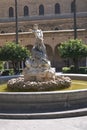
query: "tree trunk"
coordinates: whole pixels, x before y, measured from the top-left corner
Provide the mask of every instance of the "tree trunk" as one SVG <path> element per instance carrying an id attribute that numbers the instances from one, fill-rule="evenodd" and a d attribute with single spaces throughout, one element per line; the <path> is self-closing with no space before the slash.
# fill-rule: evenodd
<path id="1" fill-rule="evenodd" d="M 12 61 L 13 68 L 14 70 L 14 74 L 18 74 L 19 73 L 19 69 L 18 62 L 16 61 Z"/>
<path id="2" fill-rule="evenodd" d="M 76 59 L 74 56 L 73 61 L 76 73 L 77 71 L 78 73 L 79 67 L 78 60 L 77 56 Z"/>

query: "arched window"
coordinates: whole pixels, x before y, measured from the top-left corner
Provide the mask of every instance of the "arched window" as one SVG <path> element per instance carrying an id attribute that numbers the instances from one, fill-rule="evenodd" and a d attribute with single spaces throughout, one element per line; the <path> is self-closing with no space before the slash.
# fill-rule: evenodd
<path id="1" fill-rule="evenodd" d="M 14 11 L 13 7 L 10 7 L 9 10 L 9 17 L 14 17 Z"/>
<path id="2" fill-rule="evenodd" d="M 39 15 L 44 15 L 44 7 L 45 6 L 41 5 L 39 7 Z"/>
<path id="3" fill-rule="evenodd" d="M 1 33 L 6 33 L 3 31 L 1 31 Z"/>
<path id="4" fill-rule="evenodd" d="M 74 0 L 71 4 L 71 13 L 75 12 L 74 11 Z"/>
<path id="5" fill-rule="evenodd" d="M 19 29 L 18 32 L 23 32 L 23 30 L 21 29 Z"/>
<path id="6" fill-rule="evenodd" d="M 55 30 L 59 30 L 58 26 L 57 28 L 56 26 Z"/>
<path id="7" fill-rule="evenodd" d="M 55 14 L 60 14 L 60 5 L 61 4 L 57 3 L 55 5 Z"/>
<path id="8" fill-rule="evenodd" d="M 29 15 L 29 11 L 28 6 L 24 6 L 24 16 L 28 16 Z"/>

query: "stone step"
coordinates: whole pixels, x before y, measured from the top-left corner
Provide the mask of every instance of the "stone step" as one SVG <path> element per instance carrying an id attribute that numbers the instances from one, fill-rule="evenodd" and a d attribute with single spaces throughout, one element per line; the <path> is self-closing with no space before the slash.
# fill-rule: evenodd
<path id="1" fill-rule="evenodd" d="M 55 112 L 41 113 L 7 113 L 9 112 L 5 113 L 0 113 L 0 119 L 49 119 L 62 118 L 73 117 L 82 116 L 86 116 L 87 114 L 87 108 L 82 108 L 84 109 L 78 109 L 72 110 Z"/>

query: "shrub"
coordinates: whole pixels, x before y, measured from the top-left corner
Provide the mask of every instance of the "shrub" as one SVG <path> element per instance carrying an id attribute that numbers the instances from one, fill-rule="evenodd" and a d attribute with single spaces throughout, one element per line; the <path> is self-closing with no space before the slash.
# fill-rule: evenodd
<path id="1" fill-rule="evenodd" d="M 87 67 L 80 67 L 79 69 L 79 73 L 86 74 L 87 74 Z"/>
<path id="2" fill-rule="evenodd" d="M 74 65 L 74 68 L 75 72 L 78 72 L 79 66 L 79 60 L 81 60 L 81 58 L 86 57 L 87 57 L 87 45 L 85 44 L 84 43 L 82 40 L 76 39 L 71 39 L 68 41 L 60 44 L 62 45 L 58 46 L 58 50 L 60 54 L 61 57 L 67 59 L 65 58 L 70 58 L 72 61 Z"/>
<path id="3" fill-rule="evenodd" d="M 30 51 L 26 48 L 25 47 L 20 45 L 21 44 L 16 44 L 12 42 L 10 43 L 6 43 L 0 50 L 0 60 L 3 61 L 11 61 L 13 66 L 14 72 L 16 75 L 19 71 L 19 65 L 18 65 L 20 61 L 25 61 L 26 58 L 30 56 Z"/>
<path id="4" fill-rule="evenodd" d="M 9 70 L 4 70 L 1 74 L 1 76 L 9 76 Z"/>
<path id="5" fill-rule="evenodd" d="M 6 69 L 1 72 L 1 76 L 4 76 L 15 75 L 14 70 L 15 69 Z M 22 69 L 19 69 L 17 73 L 17 74 L 21 74 L 22 73 Z"/>
<path id="6" fill-rule="evenodd" d="M 63 73 L 76 73 L 83 74 L 87 74 L 87 67 L 79 67 L 78 71 L 76 70 L 74 66 L 69 66 L 71 67 L 63 67 L 62 70 Z"/>
<path id="7" fill-rule="evenodd" d="M 62 70 L 63 73 L 70 73 L 70 68 L 68 67 L 63 67 Z"/>

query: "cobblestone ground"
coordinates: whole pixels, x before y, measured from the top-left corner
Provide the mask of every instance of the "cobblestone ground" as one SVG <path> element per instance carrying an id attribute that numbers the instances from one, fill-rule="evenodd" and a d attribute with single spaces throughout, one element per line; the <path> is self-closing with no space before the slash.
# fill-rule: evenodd
<path id="1" fill-rule="evenodd" d="M 53 119 L 49 119 L 33 120 L 6 120 L 8 119 L 4 120 L 0 119 L 0 130 L 87 130 L 87 116 L 82 117 L 68 118 Z"/>

